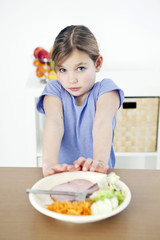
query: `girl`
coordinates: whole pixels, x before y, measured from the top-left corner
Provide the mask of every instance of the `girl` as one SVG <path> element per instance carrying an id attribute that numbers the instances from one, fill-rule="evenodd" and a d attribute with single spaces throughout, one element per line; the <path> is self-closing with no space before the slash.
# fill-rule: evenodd
<path id="1" fill-rule="evenodd" d="M 103 59 L 99 52 L 97 42 L 94 36 L 88 28 L 80 25 L 75 26 L 69 26 L 62 30 L 56 38 L 53 46 L 52 59 L 55 64 L 55 71 L 59 80 L 53 80 L 48 82 L 42 94 L 39 98 L 37 104 L 38 111 L 46 115 L 46 122 L 43 145 L 43 163 L 42 167 L 44 176 L 46 176 L 61 172 L 78 170 L 87 171 L 93 171 L 105 173 L 108 168 L 113 168 L 115 164 L 115 157 L 112 144 L 116 122 L 117 109 L 121 106 L 124 96 L 123 92 L 111 79 L 104 79 L 100 82 L 96 82 L 96 72 L 99 72 L 102 66 Z"/>

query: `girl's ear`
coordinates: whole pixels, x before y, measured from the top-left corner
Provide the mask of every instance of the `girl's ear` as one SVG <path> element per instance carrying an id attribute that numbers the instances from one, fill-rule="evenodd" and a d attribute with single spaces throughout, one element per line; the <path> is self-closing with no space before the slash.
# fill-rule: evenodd
<path id="1" fill-rule="evenodd" d="M 103 58 L 100 54 L 97 59 L 95 64 L 96 70 L 96 72 L 99 72 L 102 66 L 103 62 Z"/>

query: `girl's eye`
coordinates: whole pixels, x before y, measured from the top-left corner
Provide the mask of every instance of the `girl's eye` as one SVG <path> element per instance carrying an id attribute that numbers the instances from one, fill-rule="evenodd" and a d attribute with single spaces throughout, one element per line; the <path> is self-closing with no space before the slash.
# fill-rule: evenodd
<path id="1" fill-rule="evenodd" d="M 60 67 L 59 72 L 63 73 L 67 71 L 65 70 L 67 69 L 61 68 Z"/>
<path id="2" fill-rule="evenodd" d="M 79 71 L 84 71 L 86 69 L 82 66 L 81 66 L 76 69 Z"/>

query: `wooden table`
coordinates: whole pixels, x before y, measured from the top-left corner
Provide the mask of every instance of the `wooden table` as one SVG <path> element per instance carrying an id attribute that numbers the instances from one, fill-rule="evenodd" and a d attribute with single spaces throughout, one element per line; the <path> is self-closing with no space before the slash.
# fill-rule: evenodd
<path id="1" fill-rule="evenodd" d="M 30 187 L 42 177 L 41 168 L 0 168 L 0 236 L 0 240 L 39 240 L 43 239 L 47 240 L 54 239 L 69 240 L 73 239 L 80 240 L 97 239 L 101 240 L 105 239 L 114 240 L 144 240 L 160 240 L 160 170 L 122 170 L 113 169 L 120 176 L 122 181 L 126 183 L 130 189 L 132 194 L 132 198 L 128 207 L 119 214 L 107 219 L 95 223 L 79 224 L 68 223 L 53 219 L 42 214 L 34 209 L 29 202 L 28 196 L 25 192 L 25 189 Z"/>

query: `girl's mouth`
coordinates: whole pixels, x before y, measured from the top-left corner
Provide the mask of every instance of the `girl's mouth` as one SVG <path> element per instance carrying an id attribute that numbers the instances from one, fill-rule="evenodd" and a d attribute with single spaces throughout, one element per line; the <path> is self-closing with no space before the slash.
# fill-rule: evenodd
<path id="1" fill-rule="evenodd" d="M 68 88 L 72 91 L 79 91 L 80 87 L 72 87 L 74 88 Z"/>

